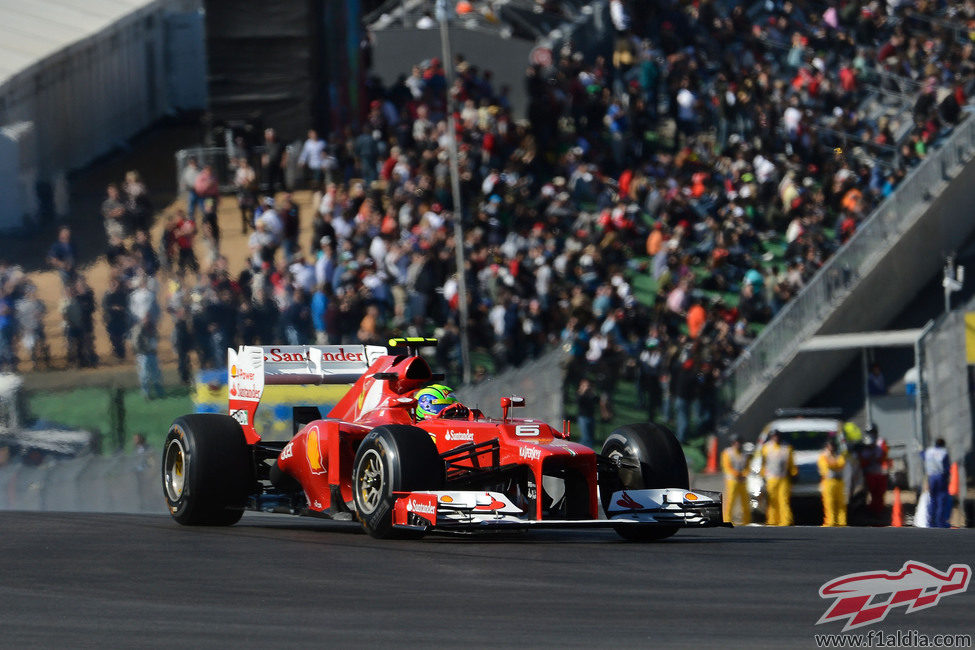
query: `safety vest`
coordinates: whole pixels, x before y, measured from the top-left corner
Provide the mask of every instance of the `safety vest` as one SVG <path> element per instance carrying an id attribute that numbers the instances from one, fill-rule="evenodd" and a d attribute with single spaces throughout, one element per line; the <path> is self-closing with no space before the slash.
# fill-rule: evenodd
<path id="1" fill-rule="evenodd" d="M 790 448 L 786 445 L 781 445 L 775 446 L 768 444 L 763 448 L 765 474 L 766 478 L 781 478 L 785 477 L 788 471 Z"/>
<path id="2" fill-rule="evenodd" d="M 825 451 L 821 455 L 820 469 L 823 479 L 838 479 L 842 478 L 843 472 L 842 468 L 833 468 L 832 466 L 839 458 L 838 456 L 834 456 Z"/>
<path id="3" fill-rule="evenodd" d="M 948 456 L 948 452 L 946 448 L 942 447 L 929 447 L 924 453 L 925 472 L 927 476 L 931 477 L 944 475 L 945 471 L 946 460 Z"/>
<path id="4" fill-rule="evenodd" d="M 723 451 L 725 457 L 722 464 L 725 471 L 725 477 L 730 480 L 740 480 L 741 472 L 743 472 L 747 465 L 747 457 L 744 453 L 736 452 L 733 448 L 729 447 Z M 728 471 L 730 468 L 731 472 Z"/>

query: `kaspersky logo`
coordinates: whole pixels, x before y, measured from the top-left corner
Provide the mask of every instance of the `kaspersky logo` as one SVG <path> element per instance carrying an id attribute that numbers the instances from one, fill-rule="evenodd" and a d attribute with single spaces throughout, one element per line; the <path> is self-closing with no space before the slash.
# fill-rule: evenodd
<path id="1" fill-rule="evenodd" d="M 822 616 L 816 624 L 847 620 L 843 632 L 883 621 L 893 608 L 904 606 L 907 614 L 938 605 L 942 597 L 962 593 L 967 590 L 971 575 L 970 565 L 953 564 L 944 573 L 920 562 L 909 561 L 897 572 L 873 571 L 845 575 L 825 583 L 819 590 L 820 597 L 825 599 L 836 598 L 835 602 Z"/>

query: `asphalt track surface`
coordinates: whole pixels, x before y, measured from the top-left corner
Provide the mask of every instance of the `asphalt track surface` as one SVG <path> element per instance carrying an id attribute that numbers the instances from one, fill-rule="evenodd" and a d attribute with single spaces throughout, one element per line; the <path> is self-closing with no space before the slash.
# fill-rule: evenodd
<path id="1" fill-rule="evenodd" d="M 0 647 L 90 647 L 247 648 L 403 646 L 444 647 L 815 647 L 814 633 L 840 632 L 841 623 L 814 625 L 830 603 L 818 597 L 821 584 L 851 571 L 898 570 L 906 560 L 919 560 L 943 571 L 952 563 L 972 564 L 975 538 L 970 530 L 770 528 L 754 527 L 685 531 L 665 542 L 650 544 L 623 543 L 612 530 L 539 531 L 502 538 L 428 538 L 417 541 L 379 541 L 362 534 L 355 525 L 279 515 L 246 514 L 240 524 L 229 528 L 181 527 L 165 516 L 0 512 Z M 926 634 L 975 632 L 975 589 L 943 599 L 938 606 L 905 616 L 903 608 L 893 610 L 882 624 L 863 629 L 916 630 Z"/>

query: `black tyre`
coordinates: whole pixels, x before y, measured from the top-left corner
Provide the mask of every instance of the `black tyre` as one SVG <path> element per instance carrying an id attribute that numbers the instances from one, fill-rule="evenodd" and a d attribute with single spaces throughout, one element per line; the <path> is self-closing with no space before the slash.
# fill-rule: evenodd
<path id="1" fill-rule="evenodd" d="M 240 521 L 247 498 L 255 485 L 252 456 L 239 423 L 229 416 L 218 414 L 190 414 L 178 418 L 173 422 L 164 445 L 162 468 L 163 491 L 172 516 L 179 524 L 226 526 Z"/>
<path id="2" fill-rule="evenodd" d="M 668 429 L 654 424 L 628 424 L 613 431 L 603 445 L 601 454 L 619 463 L 618 471 L 600 473 L 600 495 L 603 508 L 607 510 L 613 493 L 623 489 L 689 488 L 689 478 L 685 456 L 678 440 Z M 676 534 L 678 526 L 643 525 L 616 526 L 616 530 L 623 538 L 635 541 L 652 541 L 666 538 Z"/>
<path id="3" fill-rule="evenodd" d="M 429 490 L 438 490 L 443 487 L 445 474 L 444 463 L 428 433 L 416 427 L 404 425 L 384 425 L 374 429 L 364 438 L 357 451 L 353 467 L 352 482 L 356 513 L 365 530 L 372 536 L 378 538 L 403 537 L 417 537 L 405 531 L 397 531 L 392 528 L 392 519 L 394 492 Z"/>

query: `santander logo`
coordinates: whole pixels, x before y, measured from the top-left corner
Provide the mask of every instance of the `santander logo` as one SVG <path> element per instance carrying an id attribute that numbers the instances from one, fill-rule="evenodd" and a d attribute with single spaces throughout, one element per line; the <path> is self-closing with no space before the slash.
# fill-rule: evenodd
<path id="1" fill-rule="evenodd" d="M 306 363 L 310 360 L 307 349 L 301 350 L 284 351 L 280 348 L 270 348 L 264 358 L 265 362 L 284 363 Z M 344 347 L 339 347 L 337 352 L 323 352 L 322 357 L 322 361 L 335 362 L 339 361 L 350 362 L 365 362 L 365 357 L 363 352 L 350 352 L 345 350 Z"/>
<path id="2" fill-rule="evenodd" d="M 445 440 L 450 441 L 466 441 L 473 442 L 474 438 L 473 432 L 469 431 L 456 431 L 452 429 L 448 429 L 445 434 Z"/>
<path id="3" fill-rule="evenodd" d="M 414 512 L 420 514 L 435 515 L 436 511 L 435 505 L 431 503 L 425 503 L 419 502 L 411 498 L 407 503 L 406 508 L 407 512 Z"/>
<path id="4" fill-rule="evenodd" d="M 360 362 L 364 361 L 364 355 L 360 352 L 345 352 L 343 348 L 340 348 L 338 353 L 323 353 L 323 361 L 351 361 Z"/>
<path id="5" fill-rule="evenodd" d="M 306 353 L 300 352 L 282 352 L 280 348 L 271 348 L 264 358 L 265 362 L 307 362 L 309 359 Z"/>

